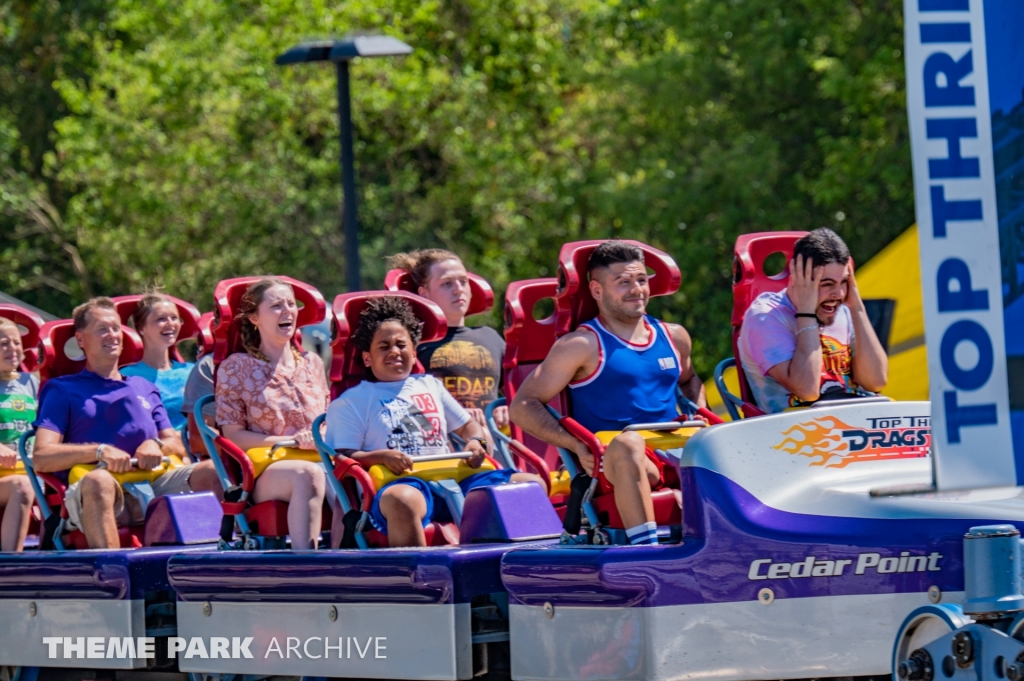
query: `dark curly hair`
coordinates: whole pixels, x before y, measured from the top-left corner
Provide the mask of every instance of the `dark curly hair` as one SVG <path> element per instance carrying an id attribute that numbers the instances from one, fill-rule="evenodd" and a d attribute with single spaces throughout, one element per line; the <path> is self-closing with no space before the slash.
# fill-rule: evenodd
<path id="1" fill-rule="evenodd" d="M 360 351 L 368 352 L 371 347 L 374 335 L 383 323 L 390 321 L 395 321 L 401 324 L 408 332 L 414 345 L 418 344 L 422 334 L 422 322 L 417 318 L 408 302 L 403 298 L 396 296 L 378 296 L 370 299 L 361 316 L 359 324 L 351 340 Z"/>

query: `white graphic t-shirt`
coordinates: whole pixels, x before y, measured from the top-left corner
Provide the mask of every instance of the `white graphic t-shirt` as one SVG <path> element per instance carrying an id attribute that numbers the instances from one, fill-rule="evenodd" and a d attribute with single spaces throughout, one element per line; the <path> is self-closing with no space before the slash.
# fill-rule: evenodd
<path id="1" fill-rule="evenodd" d="M 737 345 L 741 363 L 758 406 L 772 414 L 804 403 L 768 375 L 769 369 L 792 358 L 796 349 L 798 324 L 795 316 L 796 311 L 785 290 L 777 293 L 764 293 L 756 298 L 746 312 Z M 852 360 L 855 353 L 855 335 L 851 313 L 844 303 L 839 306 L 832 324 L 819 329 L 823 360 L 820 385 L 820 394 L 838 391 L 851 395 L 870 395 L 853 381 Z"/>
<path id="2" fill-rule="evenodd" d="M 447 434 L 465 425 L 471 418 L 445 388 L 438 379 L 430 375 L 417 374 L 402 381 L 388 382 L 376 382 L 364 381 L 329 404 L 326 415 L 326 444 L 333 449 L 351 449 L 362 451 L 389 449 L 400 451 L 413 458 L 449 452 Z"/>

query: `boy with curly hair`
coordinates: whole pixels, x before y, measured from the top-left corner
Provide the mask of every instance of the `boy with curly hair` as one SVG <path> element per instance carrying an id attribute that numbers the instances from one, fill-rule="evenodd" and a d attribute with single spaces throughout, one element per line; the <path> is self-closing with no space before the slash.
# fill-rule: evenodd
<path id="1" fill-rule="evenodd" d="M 407 301 L 396 296 L 382 296 L 369 301 L 352 338 L 367 367 L 367 379 L 331 403 L 326 414 L 326 443 L 341 454 L 352 457 L 364 465 L 384 465 L 397 475 L 412 469 L 415 458 L 448 453 L 448 434 L 454 432 L 467 443 L 466 449 L 474 455 L 466 461 L 471 467 L 479 467 L 485 459 L 487 443 L 482 429 L 433 375 L 412 373 L 416 362 L 416 347 L 421 337 L 421 325 Z M 434 519 L 435 510 L 443 516 L 444 502 L 435 498 L 427 482 L 414 477 L 404 477 L 387 484 L 376 493 L 371 510 L 371 521 L 375 528 L 388 535 L 389 546 L 426 546 L 424 528 Z M 478 486 L 515 482 L 541 482 L 535 475 L 505 469 L 474 474 L 459 483 L 465 493 Z"/>

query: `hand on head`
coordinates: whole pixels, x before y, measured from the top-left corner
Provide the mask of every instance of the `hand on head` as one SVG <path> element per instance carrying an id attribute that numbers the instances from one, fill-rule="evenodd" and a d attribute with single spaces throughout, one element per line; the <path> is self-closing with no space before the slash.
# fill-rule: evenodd
<path id="1" fill-rule="evenodd" d="M 790 262 L 790 278 L 787 287 L 787 293 L 797 312 L 803 314 L 812 314 L 817 312 L 819 301 L 819 285 L 823 277 L 824 267 L 815 267 L 812 259 L 798 255 Z"/>
<path id="2" fill-rule="evenodd" d="M 846 271 L 847 283 L 848 287 L 846 296 L 844 300 L 847 304 L 854 303 L 859 303 L 861 300 L 855 277 L 853 260 L 852 258 L 847 262 Z"/>

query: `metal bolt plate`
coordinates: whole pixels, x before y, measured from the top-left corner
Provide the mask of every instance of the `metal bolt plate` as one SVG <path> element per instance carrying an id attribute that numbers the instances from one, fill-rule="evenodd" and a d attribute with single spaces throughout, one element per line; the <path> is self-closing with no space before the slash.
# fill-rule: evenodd
<path id="1" fill-rule="evenodd" d="M 337 620 L 338 614 L 336 606 L 331 605 L 328 611 L 328 617 L 331 622 L 335 622 Z"/>
<path id="2" fill-rule="evenodd" d="M 37 606 L 35 602 L 30 602 L 28 608 L 30 616 L 34 617 L 37 613 Z"/>
<path id="3" fill-rule="evenodd" d="M 202 608 L 203 615 L 207 617 L 211 616 L 212 612 L 212 606 L 210 602 L 205 602 Z"/>
<path id="4" fill-rule="evenodd" d="M 549 619 L 553 619 L 555 612 L 554 606 L 550 602 L 546 602 L 543 607 L 545 617 Z"/>
<path id="5" fill-rule="evenodd" d="M 941 589 L 935 585 L 931 585 L 928 590 L 928 595 L 929 601 L 933 604 L 937 604 L 941 601 L 942 595 Z"/>
<path id="6" fill-rule="evenodd" d="M 763 605 L 769 605 L 773 603 L 775 598 L 774 593 L 770 588 L 765 587 L 759 590 L 758 595 L 758 601 Z"/>

